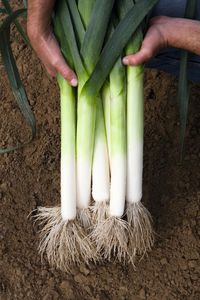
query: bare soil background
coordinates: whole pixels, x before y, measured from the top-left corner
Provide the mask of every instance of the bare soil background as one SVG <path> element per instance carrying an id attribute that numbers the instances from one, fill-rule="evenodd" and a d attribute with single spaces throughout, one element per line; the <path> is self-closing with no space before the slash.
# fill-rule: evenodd
<path id="1" fill-rule="evenodd" d="M 60 192 L 60 172 L 59 168 L 60 150 L 60 125 L 59 94 L 56 82 L 48 77 L 42 67 L 34 53 L 24 45 L 19 36 L 13 30 L 12 39 L 12 44 L 19 69 L 28 94 L 29 100 L 37 119 L 37 137 L 34 142 L 25 148 L 14 153 L 0 156 L 0 300 L 22 299 L 33 300 L 54 300 L 58 299 L 81 300 L 137 300 L 141 299 L 156 300 L 169 300 L 200 299 L 200 172 L 200 89 L 198 84 L 191 84 L 191 92 L 185 152 L 183 163 L 179 165 L 179 125 L 177 121 L 176 98 L 177 80 L 172 76 L 156 71 L 146 70 L 145 89 L 145 119 L 144 194 L 143 201 L 153 216 L 154 222 L 154 228 L 157 234 L 154 247 L 147 257 L 137 261 L 136 270 L 131 266 L 124 266 L 114 262 L 98 265 L 74 267 L 70 275 L 50 267 L 46 261 L 42 262 L 37 252 L 38 240 L 38 227 L 27 217 L 31 211 L 40 206 L 54 206 L 59 204 Z M 0 63 L 0 146 L 15 144 L 26 139 L 30 133 L 19 111 L 9 87 L 2 65 Z"/>

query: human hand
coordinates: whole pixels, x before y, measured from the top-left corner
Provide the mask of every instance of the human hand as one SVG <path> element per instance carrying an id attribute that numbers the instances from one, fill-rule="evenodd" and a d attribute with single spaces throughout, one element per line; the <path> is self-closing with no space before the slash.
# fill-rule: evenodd
<path id="1" fill-rule="evenodd" d="M 149 28 L 143 41 L 140 51 L 135 54 L 132 54 L 127 56 L 123 58 L 123 63 L 126 65 L 137 65 L 145 63 L 151 59 L 163 48 L 167 47 L 168 45 L 168 35 L 167 33 L 170 28 L 169 27 L 168 29 L 171 18 L 162 16 L 158 17 L 155 17 L 151 19 L 149 24 Z"/>
<path id="2" fill-rule="evenodd" d="M 45 67 L 49 75 L 55 77 L 59 73 L 73 86 L 77 86 L 78 81 L 75 73 L 66 63 L 56 39 L 51 29 L 50 23 L 52 10 L 53 10 L 54 0 L 44 3 L 43 4 L 43 0 L 29 0 L 28 7 L 28 13 L 27 32 L 31 43 L 33 48 L 38 56 Z"/>

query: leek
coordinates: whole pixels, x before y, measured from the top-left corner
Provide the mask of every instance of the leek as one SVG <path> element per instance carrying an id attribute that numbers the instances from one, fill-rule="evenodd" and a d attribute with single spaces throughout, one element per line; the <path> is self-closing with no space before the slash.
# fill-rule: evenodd
<path id="1" fill-rule="evenodd" d="M 103 104 L 104 116 L 105 124 L 106 134 L 107 144 L 109 156 L 109 163 L 110 165 L 111 148 L 110 131 L 110 111 L 111 107 L 110 102 L 111 95 L 110 94 L 110 84 L 107 80 L 103 87 L 102 92 L 102 98 Z"/>
<path id="2" fill-rule="evenodd" d="M 58 74 L 57 78 L 60 89 L 61 113 L 61 158 L 60 162 L 61 176 L 61 207 L 49 208 L 39 207 L 36 219 L 41 221 L 41 223 L 45 225 L 41 232 L 41 240 L 39 246 L 39 250 L 42 255 L 46 252 L 49 263 L 54 266 L 65 271 L 70 271 L 71 264 L 79 264 L 83 261 L 87 263 L 91 260 L 95 260 L 95 252 L 91 242 L 88 237 L 87 234 L 78 222 L 76 206 L 77 206 L 76 168 L 76 94 L 75 89 L 70 86 L 60 74 Z M 72 58 L 70 55 L 70 48 L 67 42 L 63 40 L 65 33 L 59 18 L 58 19 L 57 14 L 54 18 L 54 28 L 56 36 L 60 40 L 60 44 L 63 54 L 70 65 L 72 66 Z M 57 13 L 62 9 L 62 2 L 57 7 Z M 80 70 L 84 70 L 82 66 L 80 66 Z"/>
<path id="3" fill-rule="evenodd" d="M 99 95 L 92 95 L 84 90 L 79 93 L 80 95 L 78 101 L 77 141 L 77 197 L 78 205 L 82 210 L 86 210 L 89 206 L 91 198 L 91 181 L 92 163 L 93 165 L 93 198 L 98 202 L 107 201 L 109 197 L 109 170 L 107 148 L 105 130 L 103 116 L 103 111 L 102 104 L 98 102 L 98 111 L 97 108 L 97 101 L 102 101 L 96 97 Z M 86 33 L 82 44 L 81 51 L 82 56 L 84 59 L 84 63 L 89 74 L 93 71 L 98 57 L 101 51 L 105 36 L 109 19 L 114 2 L 113 0 L 109 2 L 105 0 L 103 1 L 95 1 L 94 5 L 90 7 L 91 15 L 89 18 L 85 18 Z M 99 177 L 96 173 L 97 166 L 101 166 L 100 172 L 103 177 Z M 97 38 L 94 38 L 94 30 L 97 34 Z M 96 139 L 95 136 L 95 124 L 96 126 Z M 102 18 L 103 12 L 104 14 L 103 21 Z M 85 7 L 81 6 L 82 10 Z M 96 112 L 97 114 L 97 121 L 96 118 Z M 93 158 L 93 152 L 94 154 L 94 161 Z M 84 11 L 81 12 L 83 15 Z"/>
<path id="4" fill-rule="evenodd" d="M 107 204 L 109 200 L 110 196 L 110 188 L 109 167 L 109 163 L 108 150 L 106 138 L 104 118 L 103 111 L 103 107 L 101 97 L 97 101 L 97 117 L 96 121 L 95 140 L 92 173 L 92 194 L 93 198 L 97 205 L 97 215 L 99 210 L 102 211 L 98 213 L 105 215 L 107 208 Z M 100 216 L 96 218 L 96 223 L 103 218 Z M 105 209 L 102 208 L 105 207 Z"/>
<path id="5" fill-rule="evenodd" d="M 70 66 L 75 69 L 78 79 L 78 88 L 72 88 L 59 74 L 57 77 L 60 88 L 61 104 L 61 207 L 51 208 L 40 208 L 38 217 L 45 225 L 41 233 L 42 239 L 39 247 L 42 254 L 46 251 L 49 262 L 59 268 L 69 270 L 72 263 L 87 262 L 103 257 L 110 260 L 113 255 L 121 261 L 127 258 L 131 261 L 136 252 L 142 253 L 149 249 L 152 241 L 152 233 L 148 214 L 140 202 L 142 195 L 143 108 L 143 70 L 141 66 L 133 69 L 127 68 L 127 90 L 125 69 L 121 62 L 121 57 L 126 46 L 144 18 L 158 0 L 139 0 L 133 7 L 133 1 L 95 0 L 91 1 L 81 0 L 76 1 L 66 0 L 60 0 L 56 5 L 54 20 L 54 28 L 64 56 Z M 127 52 L 139 50 L 141 35 L 135 35 L 136 39 L 128 45 Z M 115 9 L 120 4 L 121 8 L 119 23 L 110 35 L 111 24 L 118 22 Z M 91 193 L 96 204 L 92 206 L 93 216 L 93 224 L 91 220 Z M 126 211 L 127 220 L 122 219 Z"/>
<path id="6" fill-rule="evenodd" d="M 111 100 L 110 117 L 111 151 L 111 186 L 110 209 L 110 216 L 118 217 L 121 218 L 124 213 L 125 202 L 126 184 L 126 98 L 125 79 L 125 75 L 124 68 L 121 63 L 121 59 L 119 59 L 111 72 L 110 77 L 110 86 Z"/>
<path id="7" fill-rule="evenodd" d="M 110 159 L 111 181 L 110 202 L 109 209 L 100 220 L 100 223 L 95 226 L 92 235 L 93 238 L 96 243 L 98 252 L 103 253 L 103 258 L 110 260 L 113 253 L 117 257 L 119 261 L 125 260 L 128 254 L 128 229 L 127 222 L 122 219 L 124 213 L 125 207 L 126 181 L 126 100 L 125 77 L 125 71 L 119 58 L 110 74 L 110 86 L 109 90 L 105 90 L 105 95 L 110 104 L 105 103 L 105 108 L 109 111 L 110 115 L 109 120 L 110 124 L 108 125 L 110 137 Z"/>
<path id="8" fill-rule="evenodd" d="M 141 202 L 142 196 L 143 159 L 143 134 L 144 114 L 143 110 L 144 102 L 144 89 L 143 82 L 144 68 L 141 64 L 140 66 L 127 67 L 127 188 L 126 192 L 127 208 L 126 212 L 127 216 L 127 220 L 131 229 L 129 232 L 131 232 L 129 240 L 130 240 L 130 258 L 133 259 L 136 253 L 142 254 L 151 249 L 153 242 L 153 233 L 151 223 L 151 216 Z M 132 40 L 128 45 L 126 55 L 136 53 L 140 48 L 142 40 L 142 32 L 139 28 Z"/>

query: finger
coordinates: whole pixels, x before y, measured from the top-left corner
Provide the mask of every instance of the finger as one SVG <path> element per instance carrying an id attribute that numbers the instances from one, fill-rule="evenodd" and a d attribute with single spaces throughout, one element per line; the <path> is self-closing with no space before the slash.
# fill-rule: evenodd
<path id="1" fill-rule="evenodd" d="M 65 58 L 60 57 L 60 58 L 56 63 L 54 66 L 58 74 L 59 72 L 69 83 L 71 85 L 74 87 L 76 87 L 78 85 L 78 81 L 76 75 L 72 69 L 67 65 L 64 59 Z"/>
<path id="2" fill-rule="evenodd" d="M 159 30 L 155 29 L 157 28 L 151 27 L 153 28 L 150 28 L 146 35 L 141 47 L 140 51 L 135 54 L 129 55 L 125 57 L 124 56 L 123 63 L 126 65 L 136 65 L 145 63 L 154 57 L 164 45 L 163 41 L 160 34 Z"/>
<path id="3" fill-rule="evenodd" d="M 77 80 L 75 73 L 65 64 L 64 66 L 58 64 L 57 68 L 53 68 L 52 66 L 44 64 L 44 66 L 48 74 L 52 77 L 57 77 L 55 76 L 59 73 L 74 87 L 76 87 L 78 83 Z"/>
<path id="4" fill-rule="evenodd" d="M 152 58 L 153 54 L 152 55 L 152 50 L 149 48 L 141 48 L 141 50 L 135 54 L 129 55 L 123 58 L 123 63 L 126 65 L 132 65 L 132 66 L 141 64 L 145 63 L 150 59 Z"/>
<path id="5" fill-rule="evenodd" d="M 52 57 L 45 57 L 45 60 L 42 56 L 41 62 L 42 61 L 49 75 L 53 77 L 57 77 L 56 76 L 59 72 L 69 83 L 71 85 L 74 87 L 75 87 L 78 85 L 78 81 L 76 75 L 72 69 L 67 65 L 63 57 L 61 55 L 62 55 L 60 52 L 60 55 L 56 55 L 57 56 L 52 59 L 49 59 Z"/>

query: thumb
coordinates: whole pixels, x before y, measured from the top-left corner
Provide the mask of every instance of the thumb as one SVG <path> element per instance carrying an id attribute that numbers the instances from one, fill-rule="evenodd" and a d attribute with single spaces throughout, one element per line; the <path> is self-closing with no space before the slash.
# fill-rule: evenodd
<path id="1" fill-rule="evenodd" d="M 163 46 L 163 44 L 161 36 L 159 30 L 154 26 L 152 26 L 148 31 L 144 39 L 140 50 L 136 54 L 132 54 L 127 56 L 123 58 L 123 63 L 126 65 L 136 65 L 145 63 L 154 57 L 159 51 Z"/>
<path id="2" fill-rule="evenodd" d="M 132 54 L 127 56 L 123 58 L 123 63 L 126 65 L 130 65 L 134 66 L 135 65 L 139 65 L 144 63 L 151 59 L 153 55 L 151 49 L 149 48 L 142 47 L 139 52 L 135 53 L 137 54 Z"/>

